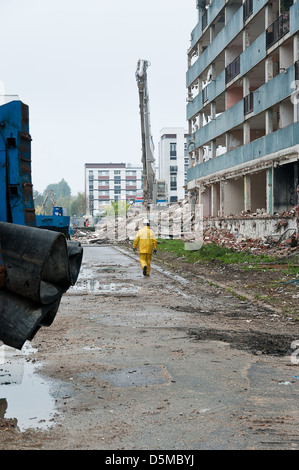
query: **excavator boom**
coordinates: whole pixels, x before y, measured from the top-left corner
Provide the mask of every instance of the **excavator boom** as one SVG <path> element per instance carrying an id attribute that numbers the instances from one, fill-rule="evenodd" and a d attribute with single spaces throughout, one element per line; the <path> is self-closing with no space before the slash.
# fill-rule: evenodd
<path id="1" fill-rule="evenodd" d="M 141 126 L 142 153 L 143 175 L 143 203 L 147 208 L 150 203 L 156 204 L 156 182 L 154 166 L 155 159 L 154 156 L 154 146 L 151 131 L 150 117 L 149 98 L 147 75 L 147 69 L 150 64 L 148 60 L 139 60 L 137 66 L 136 75 L 136 79 L 139 92 L 139 102 Z"/>

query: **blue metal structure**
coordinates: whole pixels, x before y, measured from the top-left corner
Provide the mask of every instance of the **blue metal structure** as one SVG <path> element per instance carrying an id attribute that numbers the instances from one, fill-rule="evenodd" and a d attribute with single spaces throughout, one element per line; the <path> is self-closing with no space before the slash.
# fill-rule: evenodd
<path id="1" fill-rule="evenodd" d="M 0 106 L 0 221 L 35 227 L 36 225 L 35 212 L 32 192 L 31 169 L 31 137 L 29 133 L 29 107 L 20 101 L 14 101 L 7 104 Z"/>
<path id="2" fill-rule="evenodd" d="M 22 225 L 35 226 L 36 224 L 32 191 L 31 172 L 31 137 L 29 133 L 29 107 L 20 101 L 14 101 L 7 104 L 0 106 L 0 221 L 6 222 L 10 222 Z M 1 239 L 0 242 L 0 287 L 4 284 L 5 274 L 3 255 L 1 251 Z"/>
<path id="3" fill-rule="evenodd" d="M 56 206 L 49 221 L 42 220 L 37 224 L 34 205 L 31 176 L 31 137 L 29 133 L 29 107 L 20 101 L 13 101 L 0 107 L 0 342 L 21 350 L 25 341 L 32 339 L 40 327 L 51 325 L 58 310 L 62 295 L 76 282 L 82 261 L 83 249 L 79 243 L 67 241 L 68 235 L 69 218 L 63 216 L 62 208 Z M 57 226 L 67 225 L 67 234 L 58 233 Z M 47 229 L 40 230 L 39 225 Z"/>
<path id="4" fill-rule="evenodd" d="M 52 215 L 36 215 L 36 224 L 38 228 L 40 228 L 57 231 L 64 233 L 64 234 L 68 240 L 70 237 L 69 233 L 70 221 L 70 216 L 64 214 L 63 207 L 55 206 L 57 207 L 53 207 L 53 211 Z"/>

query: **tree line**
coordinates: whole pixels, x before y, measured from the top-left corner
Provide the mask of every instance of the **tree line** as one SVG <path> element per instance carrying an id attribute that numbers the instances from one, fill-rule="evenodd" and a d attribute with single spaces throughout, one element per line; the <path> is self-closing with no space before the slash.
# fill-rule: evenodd
<path id="1" fill-rule="evenodd" d="M 71 195 L 71 189 L 68 183 L 63 179 L 59 183 L 49 184 L 46 188 L 41 194 L 38 190 L 33 190 L 33 195 L 36 213 L 44 215 L 52 215 L 53 210 L 53 206 L 59 206 L 67 209 L 70 216 L 82 216 L 86 214 L 86 205 L 85 194 L 79 192 L 76 197 Z M 54 199 L 55 204 L 53 205 L 53 201 L 51 199 L 51 192 L 52 192 Z"/>

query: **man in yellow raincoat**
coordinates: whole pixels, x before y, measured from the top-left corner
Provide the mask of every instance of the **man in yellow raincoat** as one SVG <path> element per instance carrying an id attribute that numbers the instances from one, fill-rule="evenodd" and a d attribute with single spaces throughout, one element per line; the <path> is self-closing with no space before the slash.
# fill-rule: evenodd
<path id="1" fill-rule="evenodd" d="M 139 230 L 134 240 L 133 245 L 133 250 L 136 251 L 137 244 L 139 251 L 139 258 L 142 270 L 144 276 L 149 276 L 150 272 L 150 269 L 152 253 L 156 254 L 157 250 L 157 241 L 154 232 L 150 229 L 149 224 L 148 218 L 143 221 L 144 227 L 140 230 Z"/>

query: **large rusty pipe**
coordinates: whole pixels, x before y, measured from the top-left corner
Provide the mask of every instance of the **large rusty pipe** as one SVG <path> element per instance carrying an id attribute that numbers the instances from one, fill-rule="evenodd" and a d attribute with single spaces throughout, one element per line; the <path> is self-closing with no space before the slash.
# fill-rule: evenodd
<path id="1" fill-rule="evenodd" d="M 21 349 L 26 340 L 31 340 L 42 326 L 50 326 L 56 315 L 60 302 L 61 297 L 51 304 L 45 305 L 36 303 L 31 300 L 25 298 L 14 294 L 4 288 L 0 290 L 0 340 L 7 345 L 17 349 Z"/>
<path id="2" fill-rule="evenodd" d="M 78 244 L 68 245 L 63 234 L 57 232 L 13 224 L 0 222 L 0 228 L 1 250 L 6 271 L 5 287 L 12 292 L 39 303 L 47 304 L 52 302 L 61 296 L 69 287 L 75 283 L 79 273 L 82 257 L 82 247 Z"/>
<path id="3" fill-rule="evenodd" d="M 80 270 L 83 253 L 80 243 L 67 241 L 62 233 L 8 223 L 0 222 L 0 254 L 5 277 L 0 290 L 0 340 L 9 346 L 21 349 L 25 341 L 32 339 L 41 326 L 50 326 L 56 315 L 62 295 L 70 286 L 75 284 Z"/>

